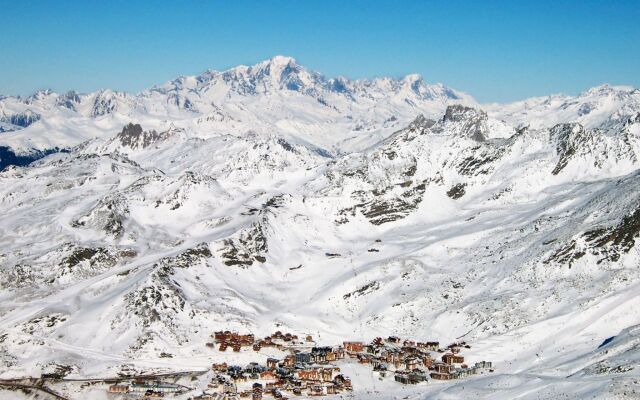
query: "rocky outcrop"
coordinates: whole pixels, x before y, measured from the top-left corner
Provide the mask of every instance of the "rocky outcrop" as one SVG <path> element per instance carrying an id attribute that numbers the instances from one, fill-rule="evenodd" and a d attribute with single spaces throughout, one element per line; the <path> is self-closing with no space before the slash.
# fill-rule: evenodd
<path id="1" fill-rule="evenodd" d="M 0 122 L 4 122 L 10 124 L 23 128 L 25 128 L 40 120 L 41 119 L 41 115 L 27 109 L 26 111 L 18 113 L 7 115 L 0 117 Z"/>
<path id="2" fill-rule="evenodd" d="M 266 254 L 268 249 L 267 242 L 267 238 L 265 234 L 265 229 L 261 222 L 255 222 L 247 229 L 242 231 L 234 238 L 225 239 L 222 243 L 222 247 L 219 251 L 221 257 L 224 264 L 228 266 L 250 267 L 255 262 L 263 263 L 266 262 Z"/>
<path id="3" fill-rule="evenodd" d="M 132 149 L 144 149 L 156 143 L 167 139 L 175 134 L 176 130 L 172 129 L 162 132 L 156 132 L 155 130 L 145 131 L 142 129 L 141 125 L 137 124 L 129 123 L 123 129 L 116 137 L 122 146 Z"/>

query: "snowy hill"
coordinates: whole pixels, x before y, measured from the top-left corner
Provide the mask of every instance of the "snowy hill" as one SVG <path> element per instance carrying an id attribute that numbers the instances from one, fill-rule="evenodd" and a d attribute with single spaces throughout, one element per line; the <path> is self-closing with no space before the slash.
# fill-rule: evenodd
<path id="1" fill-rule="evenodd" d="M 178 79 L 135 95 L 105 91 L 89 94 L 39 92 L 28 98 L 2 97 L 0 144 L 17 156 L 65 148 L 22 167 L 11 165 L 0 172 L 0 328 L 0 378 L 34 376 L 64 367 L 72 377 L 109 376 L 126 370 L 151 371 L 207 369 L 212 363 L 203 346 L 213 331 L 223 329 L 250 330 L 262 336 L 277 329 L 314 334 L 322 344 L 393 335 L 446 343 L 462 339 L 472 344 L 468 361 L 494 360 L 497 372 L 468 380 L 407 387 L 371 378 L 368 371 L 349 364 L 357 398 L 557 398 L 561 393 L 570 397 L 623 398 L 630 384 L 640 379 L 637 351 L 640 316 L 640 246 L 640 95 L 636 89 L 602 86 L 575 97 L 554 96 L 506 105 L 479 106 L 471 97 L 440 85 L 429 85 L 417 76 L 368 80 L 328 79 L 283 56 L 254 65 Z M 84 394 L 68 391 L 72 399 Z"/>

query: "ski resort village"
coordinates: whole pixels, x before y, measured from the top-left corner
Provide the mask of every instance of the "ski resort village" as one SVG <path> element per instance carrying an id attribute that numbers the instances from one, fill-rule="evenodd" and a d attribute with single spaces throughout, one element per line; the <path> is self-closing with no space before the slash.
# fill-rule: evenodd
<path id="1" fill-rule="evenodd" d="M 141 377 L 125 377 L 109 386 L 107 390 L 112 398 L 140 397 L 145 398 L 169 398 L 187 393 L 195 400 L 226 400 L 248 398 L 255 400 L 265 398 L 285 399 L 295 397 L 303 398 L 347 394 L 353 390 L 352 380 L 342 372 L 341 366 L 355 364 L 365 368 L 380 381 L 389 380 L 402 385 L 414 385 L 465 378 L 494 371 L 491 361 L 467 362 L 461 352 L 471 347 L 464 342 L 442 346 L 436 341 L 418 342 L 393 336 L 384 339 L 379 337 L 368 343 L 357 341 L 345 341 L 340 345 L 326 346 L 318 345 L 311 335 L 300 336 L 279 331 L 258 340 L 254 335 L 228 331 L 217 331 L 212 336 L 212 341 L 206 343 L 207 351 L 213 361 L 206 388 L 197 389 L 184 384 L 165 382 L 161 380 Z M 234 354 L 248 353 L 256 360 L 243 365 L 234 365 Z"/>

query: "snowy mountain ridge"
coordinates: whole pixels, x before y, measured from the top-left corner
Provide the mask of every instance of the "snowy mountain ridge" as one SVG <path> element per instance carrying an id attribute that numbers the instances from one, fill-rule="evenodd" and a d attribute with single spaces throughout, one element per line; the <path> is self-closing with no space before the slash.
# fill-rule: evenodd
<path id="1" fill-rule="evenodd" d="M 494 360 L 497 372 L 465 380 L 405 387 L 373 378 L 369 370 L 347 365 L 354 382 L 354 398 L 558 398 L 626 398 L 639 378 L 638 331 L 640 324 L 640 246 L 640 93 L 634 88 L 602 86 L 575 96 L 549 96 L 506 105 L 479 105 L 468 96 L 439 85 L 427 85 L 418 77 L 353 81 L 341 78 L 327 79 L 282 56 L 258 64 L 178 79 L 135 95 L 106 91 L 87 94 L 39 92 L 28 98 L 0 98 L 1 146 L 16 157 L 28 149 L 68 149 L 10 165 L 0 172 L 0 361 L 2 378 L 32 376 L 63 370 L 71 377 L 111 376 L 126 371 L 206 370 L 217 356 L 239 363 L 254 361 L 249 353 L 230 356 L 203 347 L 213 330 L 234 329 L 263 335 L 278 329 L 313 334 L 320 344 L 393 335 L 448 343 L 462 339 L 471 344 L 468 361 Z M 85 398 L 88 392 L 65 389 L 70 398 Z"/>

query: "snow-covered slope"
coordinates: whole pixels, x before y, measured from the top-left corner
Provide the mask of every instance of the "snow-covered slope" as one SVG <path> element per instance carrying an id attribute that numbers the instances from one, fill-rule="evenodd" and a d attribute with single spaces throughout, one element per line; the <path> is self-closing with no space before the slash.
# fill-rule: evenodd
<path id="1" fill-rule="evenodd" d="M 603 124 L 623 121 L 637 113 L 640 106 L 640 90 L 627 86 L 612 86 L 606 84 L 590 89 L 576 96 L 556 95 L 534 98 L 508 104 L 492 104 L 484 106 L 492 116 L 503 119 L 516 126 L 529 126 L 533 128 L 548 127 L 561 123 L 576 122 L 590 128 L 596 127 Z"/>
<path id="2" fill-rule="evenodd" d="M 636 89 L 599 87 L 573 99 L 553 97 L 515 105 L 479 107 L 471 98 L 438 85 L 429 86 L 416 77 L 362 81 L 324 78 L 287 58 L 277 57 L 256 65 L 178 79 L 134 96 L 106 91 L 87 95 L 41 92 L 27 99 L 2 98 L 3 125 L 12 130 L 0 134 L 1 143 L 14 149 L 65 147 L 70 151 L 49 155 L 25 167 L 10 166 L 0 173 L 0 358 L 2 377 L 31 376 L 66 366 L 74 376 L 109 376 L 124 370 L 206 369 L 213 360 L 203 352 L 205 342 L 214 329 L 250 329 L 261 336 L 277 329 L 312 334 L 327 343 L 395 334 L 445 342 L 462 339 L 472 344 L 468 361 L 494 360 L 496 373 L 462 381 L 407 388 L 390 381 L 378 382 L 365 369 L 349 366 L 358 398 L 545 398 L 622 397 L 638 379 L 637 332 L 640 325 L 640 248 L 636 243 L 640 229 L 640 117 Z M 589 101 L 593 106 L 589 114 L 575 113 Z"/>

